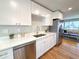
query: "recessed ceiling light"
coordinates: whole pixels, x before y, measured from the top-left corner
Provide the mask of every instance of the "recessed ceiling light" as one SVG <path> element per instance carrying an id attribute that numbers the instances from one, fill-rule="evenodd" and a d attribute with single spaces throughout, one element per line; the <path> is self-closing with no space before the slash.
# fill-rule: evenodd
<path id="1" fill-rule="evenodd" d="M 35 13 L 37 15 L 41 14 L 40 13 L 39 10 L 35 10 L 34 14 Z"/>
<path id="2" fill-rule="evenodd" d="M 69 11 L 73 9 L 71 7 L 67 9 L 69 10 Z"/>
<path id="3" fill-rule="evenodd" d="M 13 7 L 17 7 L 17 3 L 14 1 L 10 1 L 11 6 Z"/>

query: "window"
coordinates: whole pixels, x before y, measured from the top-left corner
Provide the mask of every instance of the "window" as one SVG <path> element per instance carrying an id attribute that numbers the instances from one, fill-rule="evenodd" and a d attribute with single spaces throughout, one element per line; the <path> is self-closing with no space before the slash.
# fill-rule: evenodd
<path id="1" fill-rule="evenodd" d="M 64 25 L 63 28 L 66 29 L 79 29 L 79 21 L 67 21 L 62 24 Z"/>

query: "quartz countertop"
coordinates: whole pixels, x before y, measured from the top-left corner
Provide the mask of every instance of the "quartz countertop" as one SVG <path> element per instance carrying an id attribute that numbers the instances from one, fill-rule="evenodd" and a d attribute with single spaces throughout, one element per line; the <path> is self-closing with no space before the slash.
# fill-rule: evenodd
<path id="1" fill-rule="evenodd" d="M 0 51 L 4 50 L 15 47 L 19 45 L 26 44 L 33 42 L 35 42 L 35 41 L 40 39 L 41 38 L 51 35 L 56 35 L 56 33 L 52 33 L 48 32 L 49 33 L 43 33 L 47 35 L 39 37 L 37 38 L 32 36 L 36 34 L 34 33 L 29 33 L 24 35 L 26 36 L 22 37 L 18 37 L 17 39 L 17 37 L 13 39 L 9 39 L 5 41 L 4 40 L 1 44 L 0 42 Z"/>

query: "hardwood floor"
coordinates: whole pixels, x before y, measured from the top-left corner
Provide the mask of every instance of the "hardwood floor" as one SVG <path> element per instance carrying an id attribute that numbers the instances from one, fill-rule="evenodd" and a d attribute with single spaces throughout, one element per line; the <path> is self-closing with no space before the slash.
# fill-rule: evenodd
<path id="1" fill-rule="evenodd" d="M 79 59 L 79 43 L 75 42 L 71 40 L 64 40 L 63 38 L 63 41 L 61 45 L 53 48 L 41 57 L 39 58 L 42 59 Z"/>

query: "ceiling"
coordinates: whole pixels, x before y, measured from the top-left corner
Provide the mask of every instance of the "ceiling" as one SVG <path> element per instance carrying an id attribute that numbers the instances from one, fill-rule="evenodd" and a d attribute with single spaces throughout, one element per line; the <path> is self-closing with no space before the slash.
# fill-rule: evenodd
<path id="1" fill-rule="evenodd" d="M 73 15 L 78 15 L 79 13 L 79 0 L 32 0 L 40 4 L 49 9 L 53 11 L 58 10 L 62 11 L 64 15 L 64 18 L 71 17 L 75 16 Z M 69 11 L 68 8 L 69 8 L 72 7 L 72 10 Z"/>

